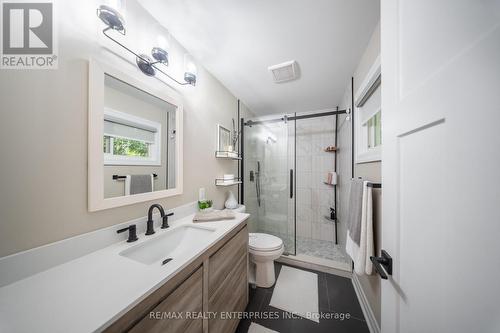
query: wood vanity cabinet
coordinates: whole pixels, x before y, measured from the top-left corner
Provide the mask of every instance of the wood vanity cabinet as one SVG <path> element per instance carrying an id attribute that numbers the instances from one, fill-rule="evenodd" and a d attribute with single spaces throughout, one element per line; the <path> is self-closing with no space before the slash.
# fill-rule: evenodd
<path id="1" fill-rule="evenodd" d="M 150 295 L 108 327 L 104 332 L 163 333 L 173 332 L 196 333 L 231 333 L 235 331 L 239 322 L 238 317 L 228 317 L 230 313 L 243 312 L 248 302 L 248 228 L 244 222 L 198 257 L 190 264 Z"/>
<path id="2" fill-rule="evenodd" d="M 248 234 L 245 227 L 245 232 L 239 233 L 225 245 L 210 257 L 208 267 L 208 311 L 217 313 L 215 318 L 211 318 L 208 322 L 208 331 L 212 333 L 229 333 L 234 332 L 240 320 L 234 318 L 222 317 L 227 313 L 244 311 L 248 302 L 248 279 L 247 274 L 248 264 L 247 260 L 248 246 Z"/>
<path id="3" fill-rule="evenodd" d="M 202 266 L 185 281 L 180 285 L 158 305 L 149 312 L 153 315 L 148 315 L 139 321 L 130 331 L 131 333 L 152 332 L 196 332 L 200 333 L 203 332 L 202 320 L 191 317 L 185 318 L 188 316 L 167 318 L 162 316 L 169 314 L 173 314 L 200 313 L 202 312 L 203 272 Z"/>

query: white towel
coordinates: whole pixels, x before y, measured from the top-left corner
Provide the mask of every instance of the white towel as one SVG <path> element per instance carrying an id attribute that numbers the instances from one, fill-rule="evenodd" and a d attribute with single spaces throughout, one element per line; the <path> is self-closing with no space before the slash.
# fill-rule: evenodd
<path id="1" fill-rule="evenodd" d="M 354 263 L 354 270 L 356 274 L 361 275 L 365 274 L 370 275 L 372 274 L 373 267 L 369 257 L 374 255 L 373 223 L 373 211 L 372 188 L 368 187 L 368 183 L 366 180 L 363 184 L 362 212 L 361 221 L 361 225 L 360 242 L 359 246 L 352 240 L 349 234 L 349 230 L 347 231 L 346 252 L 352 259 Z"/>

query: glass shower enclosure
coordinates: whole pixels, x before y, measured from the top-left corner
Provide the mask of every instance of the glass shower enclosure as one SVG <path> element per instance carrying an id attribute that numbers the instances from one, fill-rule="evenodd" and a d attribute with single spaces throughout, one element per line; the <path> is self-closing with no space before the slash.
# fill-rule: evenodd
<path id="1" fill-rule="evenodd" d="M 245 192 L 244 203 L 251 216 L 249 226 L 251 232 L 261 232 L 276 235 L 283 240 L 285 248 L 285 254 L 295 254 L 295 221 L 293 183 L 295 179 L 294 170 L 295 166 L 293 157 L 294 153 L 293 133 L 293 127 L 289 121 L 280 121 L 261 123 L 256 121 L 247 123 L 244 130 L 244 174 Z"/>
<path id="2" fill-rule="evenodd" d="M 337 219 L 331 219 L 332 209 L 336 209 L 338 202 L 336 180 L 328 181 L 329 173 L 337 172 L 336 148 L 337 142 L 336 131 L 338 118 L 336 111 L 312 115 L 282 115 L 269 119 L 261 119 L 246 121 L 244 128 L 244 150 L 243 161 L 244 193 L 243 200 L 247 210 L 251 215 L 248 225 L 251 232 L 267 233 L 280 237 L 286 246 L 284 255 L 291 259 L 319 264 L 342 269 L 350 270 L 350 262 L 345 254 L 345 235 L 344 226 L 339 226 Z"/>

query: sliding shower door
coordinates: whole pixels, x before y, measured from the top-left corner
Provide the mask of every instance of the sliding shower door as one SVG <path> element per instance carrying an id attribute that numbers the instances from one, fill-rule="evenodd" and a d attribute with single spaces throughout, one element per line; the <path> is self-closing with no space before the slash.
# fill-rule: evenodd
<path id="1" fill-rule="evenodd" d="M 294 171 L 295 165 L 295 138 L 293 122 L 281 120 L 273 122 L 255 122 L 247 123 L 244 128 L 244 203 L 247 208 L 247 212 L 251 214 L 249 225 L 250 232 L 258 232 L 271 234 L 281 238 L 285 245 L 285 254 L 295 254 L 295 196 L 294 189 L 295 175 Z"/>

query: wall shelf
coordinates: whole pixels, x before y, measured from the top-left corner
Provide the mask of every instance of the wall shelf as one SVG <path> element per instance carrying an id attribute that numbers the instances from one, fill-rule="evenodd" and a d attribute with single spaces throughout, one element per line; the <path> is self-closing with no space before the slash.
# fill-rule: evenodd
<path id="1" fill-rule="evenodd" d="M 324 149 L 325 152 L 335 153 L 337 151 L 337 147 L 333 146 L 331 146 Z"/>
<path id="2" fill-rule="evenodd" d="M 332 222 L 336 223 L 339 222 L 335 219 L 332 219 L 328 216 L 324 216 L 325 219 Z"/>
<path id="3" fill-rule="evenodd" d="M 235 185 L 242 184 L 242 182 L 240 178 L 235 178 L 231 180 L 217 179 L 215 181 L 215 185 L 218 186 L 231 186 Z"/>
<path id="4" fill-rule="evenodd" d="M 337 185 L 335 184 L 331 184 L 327 182 L 323 182 L 325 185 L 332 186 L 332 187 Z"/>
<path id="5" fill-rule="evenodd" d="M 221 151 L 216 151 L 215 153 L 215 157 L 221 159 L 242 160 L 240 159 L 242 159 L 241 155 L 237 152 Z"/>

